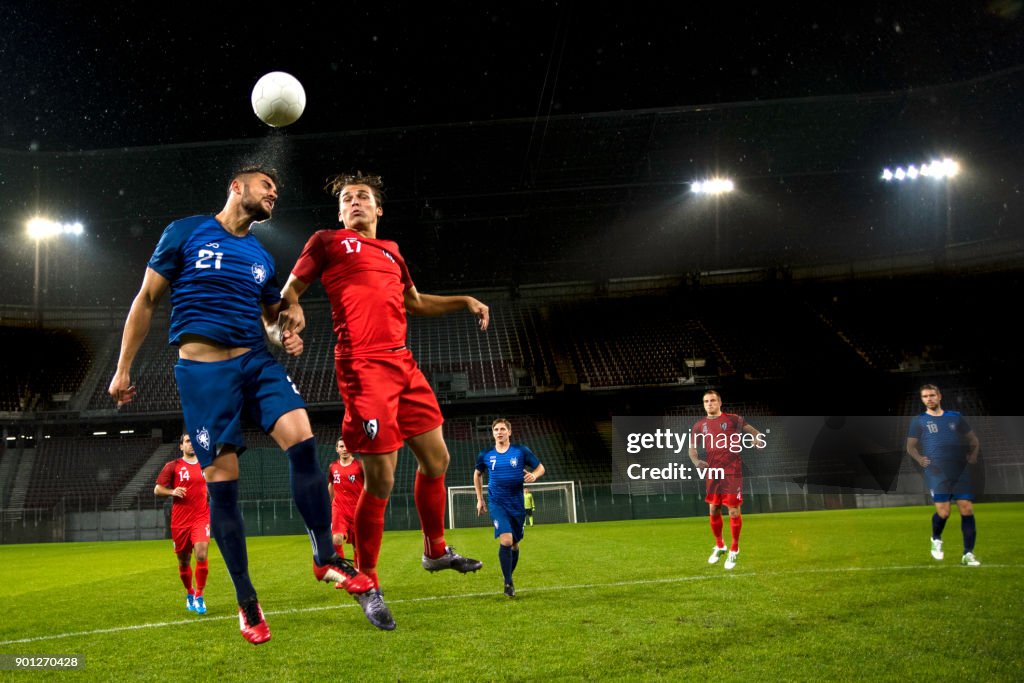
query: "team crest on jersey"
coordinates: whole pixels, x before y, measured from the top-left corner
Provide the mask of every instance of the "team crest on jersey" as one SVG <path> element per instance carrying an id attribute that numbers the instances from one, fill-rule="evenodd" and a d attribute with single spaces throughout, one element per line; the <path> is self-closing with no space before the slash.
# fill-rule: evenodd
<path id="1" fill-rule="evenodd" d="M 950 430 L 955 431 L 957 427 L 955 423 L 949 423 L 948 426 Z"/>
<path id="2" fill-rule="evenodd" d="M 377 419 L 363 421 L 363 429 L 369 439 L 373 440 L 379 432 L 379 424 Z"/>
<path id="3" fill-rule="evenodd" d="M 350 482 L 351 483 L 355 483 L 356 479 L 356 475 L 352 474 L 351 474 L 347 477 Z"/>
<path id="4" fill-rule="evenodd" d="M 196 434 L 196 441 L 205 451 L 209 451 L 211 443 L 210 440 L 210 435 L 206 427 L 202 427 Z"/>
<path id="5" fill-rule="evenodd" d="M 512 457 L 509 461 L 510 467 L 514 468 L 517 467 L 518 463 L 518 459 L 516 457 Z"/>
<path id="6" fill-rule="evenodd" d="M 728 422 L 724 420 L 719 423 L 721 430 L 726 431 L 728 427 Z"/>
<path id="7" fill-rule="evenodd" d="M 256 263 L 251 266 L 251 271 L 255 281 L 259 284 L 263 284 L 267 277 L 267 269 L 262 263 Z"/>

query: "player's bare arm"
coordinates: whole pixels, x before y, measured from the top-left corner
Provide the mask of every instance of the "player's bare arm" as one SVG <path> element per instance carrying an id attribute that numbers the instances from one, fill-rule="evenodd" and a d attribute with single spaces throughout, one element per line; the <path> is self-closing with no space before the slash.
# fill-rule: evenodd
<path id="1" fill-rule="evenodd" d="M 974 431 L 973 430 L 965 435 L 969 445 L 969 449 L 967 457 L 967 462 L 972 465 L 977 463 L 980 447 L 980 443 Z"/>
<path id="2" fill-rule="evenodd" d="M 304 311 L 299 303 L 299 299 L 310 285 L 293 275 L 290 276 L 281 292 L 282 300 L 287 305 L 282 305 L 278 318 L 277 323 L 282 331 L 292 331 L 300 334 L 305 327 Z"/>
<path id="3" fill-rule="evenodd" d="M 186 494 L 186 491 L 184 487 L 177 487 L 173 489 L 168 488 L 158 484 L 154 487 L 154 495 L 161 497 L 171 497 L 184 498 Z"/>
<path id="4" fill-rule="evenodd" d="M 545 471 L 543 464 L 539 464 L 533 471 L 524 471 L 524 482 L 528 483 L 532 483 L 536 481 L 544 475 Z"/>
<path id="5" fill-rule="evenodd" d="M 131 384 L 130 371 L 135 357 L 149 332 L 154 312 L 170 284 L 168 280 L 154 270 L 147 268 L 142 285 L 132 304 L 125 324 L 117 369 L 108 388 L 108 394 L 115 400 L 118 407 L 130 402 L 136 396 L 136 388 Z"/>
<path id="6" fill-rule="evenodd" d="M 923 467 L 928 467 L 931 463 L 931 459 L 921 454 L 918 448 L 919 440 L 918 438 L 909 437 L 907 440 L 907 444 L 906 449 L 908 453 L 917 463 Z"/>
<path id="7" fill-rule="evenodd" d="M 700 468 L 707 468 L 707 462 L 699 459 L 697 449 L 693 448 L 689 448 L 689 457 L 694 466 Z"/>
<path id="8" fill-rule="evenodd" d="M 760 431 L 748 423 L 743 426 L 743 431 L 754 436 L 755 439 L 763 434 Z M 764 448 L 766 445 L 766 441 L 762 439 L 755 442 L 757 448 Z"/>
<path id="9" fill-rule="evenodd" d="M 404 300 L 406 310 L 411 314 L 425 316 L 438 316 L 465 309 L 472 313 L 478 320 L 481 331 L 485 331 L 489 324 L 489 307 L 473 297 L 469 296 L 447 296 L 424 294 L 419 293 L 414 286 L 405 291 Z"/>
<path id="10" fill-rule="evenodd" d="M 483 496 L 482 485 L 482 473 L 478 470 L 474 470 L 474 488 L 476 493 L 477 503 L 476 508 L 477 516 L 481 516 L 487 509 Z"/>
<path id="11" fill-rule="evenodd" d="M 282 347 L 288 355 L 295 357 L 302 355 L 304 345 L 301 336 L 295 331 L 282 329 L 277 323 L 283 307 L 281 302 L 271 305 L 263 305 L 262 321 L 269 340 L 276 345 Z"/>

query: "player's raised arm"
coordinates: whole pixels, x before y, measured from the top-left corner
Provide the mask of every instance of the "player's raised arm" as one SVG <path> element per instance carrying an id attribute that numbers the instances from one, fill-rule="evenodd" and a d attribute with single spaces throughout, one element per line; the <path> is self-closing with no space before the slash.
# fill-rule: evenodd
<path id="1" fill-rule="evenodd" d="M 134 359 L 150 330 L 153 314 L 170 283 L 167 279 L 151 268 L 147 268 L 142 285 L 132 304 L 125 324 L 116 372 L 108 388 L 108 394 L 115 400 L 118 407 L 131 401 L 136 393 L 136 388 L 131 384 L 130 372 Z"/>
<path id="2" fill-rule="evenodd" d="M 485 331 L 489 324 L 489 307 L 472 296 L 447 296 L 424 294 L 418 292 L 415 287 L 411 287 L 405 291 L 404 301 L 406 309 L 410 314 L 425 316 L 438 316 L 465 309 L 472 313 L 478 320 L 481 331 Z"/>
<path id="3" fill-rule="evenodd" d="M 277 323 L 286 305 L 284 298 L 280 303 L 272 304 L 263 304 L 262 320 L 268 339 L 274 344 L 283 348 L 288 355 L 295 357 L 302 355 L 304 345 L 303 341 L 298 333 L 291 329 L 284 329 Z"/>
<path id="4" fill-rule="evenodd" d="M 277 322 L 282 331 L 289 330 L 300 334 L 305 326 L 304 312 L 298 300 L 310 286 L 292 273 L 281 292 L 283 302 Z"/>

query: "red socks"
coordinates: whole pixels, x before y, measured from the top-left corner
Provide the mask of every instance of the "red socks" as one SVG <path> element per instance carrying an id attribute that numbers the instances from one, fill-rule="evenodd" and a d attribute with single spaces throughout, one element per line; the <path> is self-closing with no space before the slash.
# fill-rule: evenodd
<path id="1" fill-rule="evenodd" d="M 190 563 L 189 565 L 179 565 L 179 575 L 181 580 L 187 591 L 190 595 L 194 593 L 192 585 L 192 581 L 193 577 Z"/>
<path id="2" fill-rule="evenodd" d="M 435 478 L 428 477 L 417 469 L 414 487 L 414 498 L 424 537 L 424 554 L 430 558 L 436 558 L 442 556 L 445 552 L 446 544 L 444 536 L 445 513 L 447 494 L 445 486 L 445 474 Z"/>
<path id="3" fill-rule="evenodd" d="M 373 580 L 375 587 L 379 587 L 376 567 L 379 555 L 384 527 L 384 515 L 388 500 L 378 498 L 364 490 L 360 495 L 356 508 L 355 517 L 356 539 L 356 553 L 359 560 L 359 569 Z"/>
<path id="4" fill-rule="evenodd" d="M 723 529 L 723 516 L 720 514 L 710 516 L 710 525 L 716 541 L 716 547 L 720 548 L 724 548 Z"/>
<path id="5" fill-rule="evenodd" d="M 195 575 L 196 587 L 196 596 L 202 595 L 206 584 L 208 573 L 208 560 L 198 561 L 196 563 Z"/>
<path id="6" fill-rule="evenodd" d="M 732 543 L 730 549 L 732 551 L 739 551 L 739 541 L 742 524 L 742 516 L 738 515 L 734 517 L 730 517 L 730 527 L 732 539 Z"/>

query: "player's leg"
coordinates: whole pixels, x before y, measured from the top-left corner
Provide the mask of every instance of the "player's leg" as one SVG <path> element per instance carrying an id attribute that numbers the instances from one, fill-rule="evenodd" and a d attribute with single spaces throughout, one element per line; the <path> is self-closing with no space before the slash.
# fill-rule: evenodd
<path id="1" fill-rule="evenodd" d="M 980 562 L 975 557 L 973 552 L 976 540 L 976 526 L 972 501 L 968 499 L 958 499 L 956 500 L 961 517 L 961 523 L 963 538 L 963 545 L 964 549 L 962 559 L 962 564 L 969 566 L 979 566 Z"/>
<path id="2" fill-rule="evenodd" d="M 712 552 L 708 559 L 708 564 L 716 564 L 722 556 L 727 553 L 723 536 L 723 518 L 721 512 L 721 495 L 708 490 L 705 500 L 709 505 L 709 521 L 715 542 Z M 709 481 L 709 490 L 711 482 Z"/>
<path id="3" fill-rule="evenodd" d="M 944 494 L 933 491 L 933 495 L 935 511 L 932 518 L 931 550 L 931 554 L 934 559 L 939 560 L 944 559 L 942 533 L 950 515 L 951 508 L 949 494 Z"/>
<path id="4" fill-rule="evenodd" d="M 370 577 L 372 589 L 356 596 L 368 620 L 376 627 L 385 630 L 395 629 L 395 621 L 383 598 L 379 585 L 377 566 L 383 536 L 384 518 L 387 503 L 394 485 L 394 475 L 397 464 L 397 450 L 382 454 L 360 454 L 364 475 L 364 489 L 357 502 L 354 520 L 356 556 L 360 573 Z M 345 444 L 355 443 L 355 439 L 345 434 Z"/>
<path id="5" fill-rule="evenodd" d="M 345 558 L 344 551 L 345 533 L 343 511 L 336 501 L 332 506 L 331 526 L 332 536 L 332 543 L 336 552 L 340 558 Z"/>
<path id="6" fill-rule="evenodd" d="M 733 569 L 738 561 L 739 549 L 739 542 L 742 525 L 742 518 L 740 504 L 740 500 L 733 495 L 727 495 L 725 501 L 729 516 L 731 536 L 732 540 L 729 552 L 724 565 L 724 569 L 729 570 Z"/>
<path id="7" fill-rule="evenodd" d="M 209 524 L 202 522 L 193 526 L 192 535 L 196 559 L 195 574 L 195 611 L 199 614 L 205 614 L 207 610 L 204 593 L 208 575 L 208 549 L 210 537 L 210 531 Z"/>
<path id="8" fill-rule="evenodd" d="M 192 546 L 188 540 L 188 528 L 172 528 L 172 535 L 175 545 L 175 553 L 178 564 L 179 577 L 186 590 L 186 607 L 188 611 L 195 611 L 195 592 L 193 586 L 193 576 L 191 565 Z"/>

